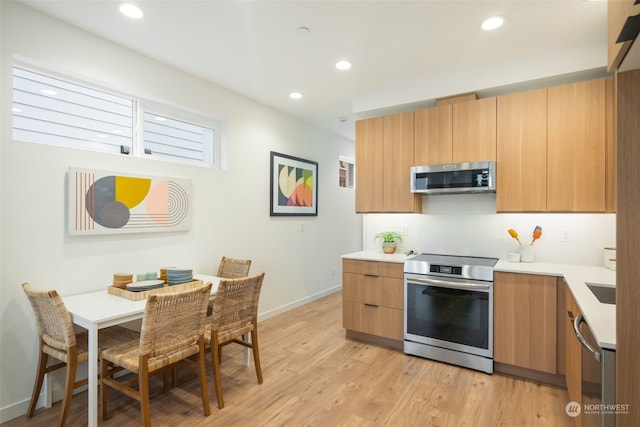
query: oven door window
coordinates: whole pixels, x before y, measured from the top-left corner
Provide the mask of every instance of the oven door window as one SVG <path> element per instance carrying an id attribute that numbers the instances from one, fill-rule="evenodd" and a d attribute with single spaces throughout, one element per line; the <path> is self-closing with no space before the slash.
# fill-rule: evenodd
<path id="1" fill-rule="evenodd" d="M 407 333 L 420 336 L 482 349 L 489 349 L 489 334 L 490 322 L 489 318 L 490 306 L 488 292 L 454 289 L 409 283 L 407 287 L 407 304 L 406 321 Z"/>

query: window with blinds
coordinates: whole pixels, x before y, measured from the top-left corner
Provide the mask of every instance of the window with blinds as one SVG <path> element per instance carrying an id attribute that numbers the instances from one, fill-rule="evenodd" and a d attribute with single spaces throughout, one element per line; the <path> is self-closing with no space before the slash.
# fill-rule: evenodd
<path id="1" fill-rule="evenodd" d="M 210 164 L 214 161 L 212 149 L 214 140 L 214 130 L 204 127 L 152 113 L 144 112 L 144 150 L 147 155 L 169 158 L 177 158 Z"/>
<path id="2" fill-rule="evenodd" d="M 99 89 L 24 68 L 13 66 L 13 139 L 17 140 L 136 156 L 140 156 L 210 167 L 219 167 L 216 163 L 216 134 L 215 130 L 216 120 L 171 106 L 118 95 Z M 145 111 L 148 104 L 151 111 Z M 154 114 L 153 109 L 162 112 Z M 140 122 L 140 132 L 136 130 Z"/>
<path id="3" fill-rule="evenodd" d="M 134 109 L 132 99 L 128 99 L 19 68 L 13 67 L 13 138 L 17 140 L 80 148 L 87 148 L 100 151 L 120 153 L 123 147 L 130 152 L 133 140 Z"/>

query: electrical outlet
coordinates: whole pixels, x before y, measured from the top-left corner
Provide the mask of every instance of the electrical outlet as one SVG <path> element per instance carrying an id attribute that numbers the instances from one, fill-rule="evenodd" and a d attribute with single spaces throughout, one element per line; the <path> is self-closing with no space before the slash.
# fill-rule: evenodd
<path id="1" fill-rule="evenodd" d="M 562 228 L 560 234 L 560 241 L 563 242 L 571 242 L 571 230 L 568 228 Z"/>

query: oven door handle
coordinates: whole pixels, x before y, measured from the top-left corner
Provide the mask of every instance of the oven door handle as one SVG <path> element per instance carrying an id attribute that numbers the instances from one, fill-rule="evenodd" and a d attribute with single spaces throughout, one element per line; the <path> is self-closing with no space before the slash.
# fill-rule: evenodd
<path id="1" fill-rule="evenodd" d="M 414 277 L 409 277 L 411 278 L 407 278 L 407 282 L 414 282 L 431 285 L 439 287 L 443 287 L 447 288 L 463 290 L 490 290 L 490 285 L 486 284 L 472 284 L 456 283 L 447 281 L 431 279 L 427 279 Z"/>

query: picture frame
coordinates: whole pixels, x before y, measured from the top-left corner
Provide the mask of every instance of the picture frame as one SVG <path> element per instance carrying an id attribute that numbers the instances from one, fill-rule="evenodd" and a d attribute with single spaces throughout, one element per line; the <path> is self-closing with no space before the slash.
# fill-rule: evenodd
<path id="1" fill-rule="evenodd" d="M 270 216 L 318 216 L 318 163 L 316 162 L 276 152 L 270 151 Z"/>
<path id="2" fill-rule="evenodd" d="M 73 167 L 69 167 L 67 178 L 67 231 L 70 236 L 90 235 L 187 231 L 191 230 L 191 214 L 193 203 L 191 179 L 165 176 L 155 176 Z"/>

